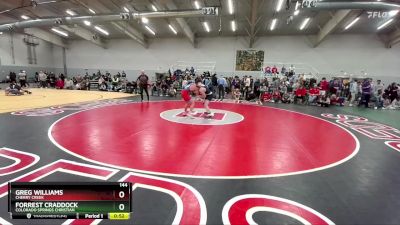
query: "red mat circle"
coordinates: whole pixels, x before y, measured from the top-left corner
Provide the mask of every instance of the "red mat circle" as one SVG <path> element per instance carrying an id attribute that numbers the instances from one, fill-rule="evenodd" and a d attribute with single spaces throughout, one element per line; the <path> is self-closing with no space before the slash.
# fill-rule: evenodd
<path id="1" fill-rule="evenodd" d="M 232 178 L 282 176 L 314 171 L 331 167 L 347 161 L 358 152 L 358 140 L 351 133 L 335 124 L 318 118 L 290 111 L 273 108 L 239 104 L 217 103 L 212 103 L 211 107 L 239 113 L 244 116 L 244 120 L 240 123 L 218 126 L 187 125 L 171 122 L 160 118 L 160 113 L 167 110 L 181 108 L 183 102 L 170 101 L 166 102 L 137 103 L 116 105 L 79 112 L 65 117 L 55 122 L 49 130 L 49 137 L 58 147 L 74 155 L 87 160 L 124 169 L 160 174 L 167 174 L 175 176 L 221 178 L 228 177 Z"/>

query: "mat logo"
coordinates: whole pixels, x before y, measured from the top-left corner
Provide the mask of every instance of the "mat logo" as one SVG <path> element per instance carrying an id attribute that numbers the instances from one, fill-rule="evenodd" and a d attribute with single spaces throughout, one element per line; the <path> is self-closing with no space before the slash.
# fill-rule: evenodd
<path id="1" fill-rule="evenodd" d="M 313 209 L 294 201 L 274 196 L 257 194 L 246 194 L 234 197 L 226 203 L 221 213 L 224 224 L 255 224 L 252 214 L 261 212 L 276 213 L 290 217 L 304 224 L 335 224 L 330 220 L 321 214 Z M 177 180 L 134 172 L 128 172 L 118 181 L 123 182 L 132 182 L 132 193 L 141 188 L 150 193 L 158 192 L 162 194 L 174 198 L 177 209 L 172 224 L 207 224 L 207 205 L 201 193 L 191 185 Z M 24 170 L 27 172 L 17 177 L 0 184 L 0 198 L 4 197 L 8 195 L 9 187 L 8 182 L 36 182 L 46 178 L 57 173 L 64 173 L 80 177 L 106 181 L 120 171 L 120 170 L 107 167 L 61 159 L 31 171 L 26 171 L 26 169 L 37 162 L 39 158 L 35 155 L 4 147 L 0 149 L 0 154 L 21 162 L 6 168 L 8 168 L 14 171 L 6 171 L 12 173 Z M 83 222 L 86 224 L 97 224 L 101 222 L 101 219 L 88 219 Z M 62 224 L 82 224 L 80 220 L 69 219 Z M 0 217 L 1 224 L 10 224 L 10 223 Z"/>
<path id="2" fill-rule="evenodd" d="M 361 117 L 349 115 L 338 114 L 338 115 L 328 114 L 321 114 L 324 118 L 335 119 L 338 124 L 342 125 L 358 132 L 372 139 L 380 139 L 387 140 L 385 144 L 396 151 L 400 152 L 400 132 L 398 129 L 382 124 L 368 121 L 368 119 Z"/>
<path id="3" fill-rule="evenodd" d="M 213 116 L 209 117 L 204 113 L 204 109 L 197 108 L 193 110 L 197 112 L 194 115 L 186 116 L 182 109 L 174 109 L 165 111 L 160 113 L 160 117 L 168 121 L 177 123 L 195 125 L 224 125 L 238 123 L 245 119 L 241 114 L 225 110 L 216 109 L 212 109 Z"/>
<path id="4" fill-rule="evenodd" d="M 356 116 L 339 114 L 338 115 L 328 114 L 321 114 L 323 117 L 331 119 L 336 119 L 336 123 L 342 125 L 358 132 L 370 138 L 375 139 L 398 140 L 400 140 L 400 132 L 398 129 L 382 124 L 374 122 L 369 121 L 365 118 Z"/>
<path id="5" fill-rule="evenodd" d="M 385 144 L 391 148 L 399 152 L 400 152 L 400 141 L 386 141 Z"/>
<path id="6" fill-rule="evenodd" d="M 134 102 L 131 100 L 127 100 L 123 99 L 121 100 L 110 100 L 98 101 L 87 103 L 77 103 L 58 106 L 48 108 L 20 111 L 10 113 L 13 115 L 20 116 L 48 116 L 57 115 L 65 112 L 66 111 L 76 111 L 87 110 L 97 108 L 114 105 L 124 104 Z"/>
<path id="7" fill-rule="evenodd" d="M 206 115 L 208 114 L 202 113 L 197 113 L 193 115 L 192 116 L 192 117 L 202 119 L 219 120 L 223 120 L 226 115 L 225 113 L 214 113 L 214 115 L 210 116 Z M 176 117 L 187 117 L 184 112 L 182 112 L 178 114 L 177 113 Z"/>

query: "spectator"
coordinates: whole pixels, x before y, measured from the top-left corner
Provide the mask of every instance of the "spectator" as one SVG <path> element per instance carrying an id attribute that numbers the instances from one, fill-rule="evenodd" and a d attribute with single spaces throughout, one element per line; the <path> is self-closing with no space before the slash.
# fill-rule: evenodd
<path id="1" fill-rule="evenodd" d="M 283 65 L 281 69 L 281 74 L 285 75 L 286 73 L 286 69 L 284 65 Z"/>
<path id="2" fill-rule="evenodd" d="M 358 83 L 354 80 L 352 80 L 350 84 L 350 96 L 349 105 L 350 107 L 353 106 L 354 100 L 355 102 L 357 95 L 358 97 L 359 86 L 358 88 Z"/>
<path id="3" fill-rule="evenodd" d="M 399 89 L 395 82 L 393 82 L 388 88 L 388 96 L 390 100 L 391 105 L 398 97 L 399 97 L 398 92 Z"/>
<path id="4" fill-rule="evenodd" d="M 10 72 L 9 77 L 10 81 L 11 82 L 9 83 L 16 82 L 16 77 L 17 79 L 16 74 L 15 72 Z"/>
<path id="5" fill-rule="evenodd" d="M 106 82 L 104 78 L 104 76 L 100 76 L 99 80 L 98 81 L 98 86 L 100 91 L 107 91 L 108 89 L 107 83 Z"/>
<path id="6" fill-rule="evenodd" d="M 319 96 L 319 92 L 320 92 L 318 88 L 317 89 L 316 85 L 315 83 L 313 87 L 309 89 L 308 104 L 312 105 L 316 105 L 318 96 Z"/>
<path id="7" fill-rule="evenodd" d="M 117 75 L 114 75 L 111 81 L 111 88 L 113 91 L 117 91 L 117 88 L 119 84 L 120 80 Z"/>
<path id="8" fill-rule="evenodd" d="M 272 74 L 274 75 L 278 74 L 278 70 L 276 66 L 274 65 L 271 70 Z"/>
<path id="9" fill-rule="evenodd" d="M 161 96 L 166 96 L 169 94 L 167 94 L 169 87 L 169 86 L 166 80 L 162 80 L 161 83 Z"/>
<path id="10" fill-rule="evenodd" d="M 26 72 L 23 70 L 22 69 L 18 75 L 18 78 L 20 83 L 20 87 L 26 87 L 26 83 L 27 77 Z"/>
<path id="11" fill-rule="evenodd" d="M 240 103 L 240 99 L 241 93 L 239 88 L 237 88 L 233 90 L 233 95 L 232 93 L 233 98 L 235 101 L 235 103 Z"/>
<path id="12" fill-rule="evenodd" d="M 51 72 L 47 77 L 47 81 L 50 85 L 50 87 L 55 88 L 56 79 L 55 74 Z"/>
<path id="13" fill-rule="evenodd" d="M 74 86 L 73 81 L 70 79 L 66 78 L 65 84 L 64 85 L 64 89 L 67 89 L 72 90 Z"/>
<path id="14" fill-rule="evenodd" d="M 375 105 L 374 109 L 383 108 L 384 101 L 383 100 L 383 91 L 382 89 L 378 89 L 376 93 L 375 92 L 375 96 L 376 102 L 375 100 Z"/>
<path id="15" fill-rule="evenodd" d="M 273 93 L 272 95 L 272 99 L 274 103 L 278 103 L 281 99 L 281 94 L 277 88 Z"/>
<path id="16" fill-rule="evenodd" d="M 247 96 L 251 90 L 251 79 L 250 77 L 244 76 L 244 95 L 246 100 L 247 98 Z"/>
<path id="17" fill-rule="evenodd" d="M 290 77 L 294 75 L 295 73 L 295 68 L 292 64 L 289 68 L 289 72 L 288 76 Z"/>
<path id="18" fill-rule="evenodd" d="M 284 103 L 290 104 L 291 102 L 291 98 L 289 94 L 288 93 L 284 93 L 281 98 L 281 102 Z"/>
<path id="19" fill-rule="evenodd" d="M 43 88 L 47 88 L 47 75 L 42 71 L 39 72 L 40 87 Z"/>
<path id="20" fill-rule="evenodd" d="M 219 94 L 218 99 L 223 100 L 225 95 L 225 89 L 227 86 L 227 82 L 225 78 L 224 77 L 220 77 L 220 79 L 219 77 L 217 81 L 218 87 L 218 92 Z"/>
<path id="21" fill-rule="evenodd" d="M 133 86 L 132 82 L 127 82 L 126 86 L 125 93 L 130 93 L 130 94 L 134 93 L 135 89 L 134 91 L 134 84 Z"/>
<path id="22" fill-rule="evenodd" d="M 344 98 L 340 97 L 335 94 L 331 94 L 330 101 L 331 105 L 336 105 L 343 106 L 344 100 Z"/>
<path id="23" fill-rule="evenodd" d="M 323 95 L 321 94 L 319 99 L 318 101 L 318 105 L 322 107 L 329 107 L 330 103 L 330 99 L 327 94 Z"/>
<path id="24" fill-rule="evenodd" d="M 212 87 L 213 97 L 214 98 L 216 98 L 216 94 L 218 89 L 218 79 L 216 75 L 217 74 L 213 74 L 211 78 Z"/>
<path id="25" fill-rule="evenodd" d="M 321 95 L 325 95 L 329 90 L 329 83 L 327 82 L 325 77 L 323 77 L 321 82 L 320 83 L 319 88 L 320 86 L 320 89 Z"/>
<path id="26" fill-rule="evenodd" d="M 369 79 L 365 79 L 362 85 L 362 99 L 359 104 L 359 107 L 363 102 L 365 106 L 367 108 L 368 108 L 369 100 L 370 102 L 371 92 L 371 85 Z"/>
<path id="27" fill-rule="evenodd" d="M 306 96 L 307 92 L 304 86 L 301 85 L 295 92 L 295 94 L 294 101 L 296 105 L 298 103 L 298 99 L 301 99 L 301 103 L 304 103 L 305 101 Z"/>
<path id="28" fill-rule="evenodd" d="M 56 89 L 63 89 L 64 87 L 64 81 L 60 78 L 62 77 L 58 78 L 57 82 L 56 80 L 56 86 L 55 84 Z"/>

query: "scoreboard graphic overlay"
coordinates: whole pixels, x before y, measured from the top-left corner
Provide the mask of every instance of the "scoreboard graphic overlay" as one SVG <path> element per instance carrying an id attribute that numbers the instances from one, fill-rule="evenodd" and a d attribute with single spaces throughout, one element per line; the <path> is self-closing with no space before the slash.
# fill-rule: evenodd
<path id="1" fill-rule="evenodd" d="M 9 205 L 8 210 L 12 219 L 110 219 L 121 220 L 130 218 L 131 208 L 131 196 L 132 184 L 128 182 L 97 182 L 93 183 L 77 182 L 68 183 L 52 182 L 41 182 L 37 183 L 21 182 L 9 182 Z"/>

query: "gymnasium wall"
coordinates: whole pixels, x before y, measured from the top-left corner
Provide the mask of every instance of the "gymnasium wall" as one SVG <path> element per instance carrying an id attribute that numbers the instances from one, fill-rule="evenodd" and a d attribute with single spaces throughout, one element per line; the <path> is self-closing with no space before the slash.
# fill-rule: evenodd
<path id="1" fill-rule="evenodd" d="M 107 49 L 103 49 L 89 42 L 82 40 L 73 40 L 66 52 L 68 75 L 83 74 L 87 71 L 91 74 L 99 69 L 103 71 L 107 70 L 113 73 L 123 70 L 127 73 L 129 79 L 135 79 L 142 69 L 152 77 L 156 71 L 163 72 L 178 61 L 215 62 L 217 74 L 230 75 L 244 75 L 249 73 L 234 71 L 236 49 L 247 49 L 247 39 L 243 37 L 228 37 L 224 38 L 199 38 L 197 48 L 193 48 L 186 38 L 172 39 L 151 39 L 147 50 L 133 40 L 129 39 L 119 39 L 109 41 Z M 367 72 L 370 77 L 383 79 L 387 84 L 390 80 L 400 82 L 400 45 L 396 45 L 391 49 L 386 49 L 376 35 L 331 35 L 316 48 L 311 48 L 309 39 L 304 36 L 283 36 L 261 37 L 257 39 L 253 49 L 265 50 L 265 62 L 271 64 L 285 63 L 287 67 L 292 62 L 298 67 L 303 67 L 304 71 L 311 70 L 328 77 L 346 72 L 360 75 L 362 71 Z M 27 70 L 30 75 L 36 71 L 43 69 L 59 73 L 63 72 L 62 49 L 49 43 L 39 40 L 39 46 L 36 47 L 38 64 L 29 66 L 27 56 L 27 47 L 23 41 L 23 35 L 14 34 L 15 65 L 12 61 L 9 34 L 0 35 L 0 80 L 11 70 L 17 71 L 21 68 Z M 260 72 L 256 72 L 251 75 L 258 76 Z"/>
<path id="2" fill-rule="evenodd" d="M 11 36 L 9 33 L 4 33 L 0 35 L 0 80 L 4 79 L 6 75 L 8 75 L 11 70 L 17 73 L 22 69 L 27 71 L 28 75 L 33 75 L 35 72 L 40 70 L 55 71 L 55 68 L 62 68 L 62 55 L 61 48 L 53 45 L 47 42 L 37 39 L 39 44 L 35 48 L 36 52 L 37 64 L 29 64 L 28 57 L 28 49 L 27 45 L 23 42 L 24 35 L 19 34 L 15 34 Z M 14 59 L 13 59 L 11 47 L 12 46 L 14 47 Z M 61 61 L 56 57 L 55 59 L 54 55 L 60 55 Z M 12 44 L 11 39 L 13 40 L 13 44 Z"/>
<path id="3" fill-rule="evenodd" d="M 155 71 L 166 71 L 170 66 L 179 61 L 216 62 L 216 69 L 219 74 L 234 74 L 243 75 L 243 72 L 234 72 L 235 54 L 237 49 L 247 49 L 247 40 L 243 37 L 231 37 L 227 38 L 199 38 L 197 48 L 193 48 L 187 39 L 152 39 L 149 48 L 145 49 L 134 41 L 128 39 L 110 41 L 106 50 L 84 41 L 74 41 L 67 53 L 67 63 L 69 73 L 84 73 L 86 68 L 90 74 L 98 69 L 108 70 L 112 73 L 123 70 L 133 80 L 142 69 L 152 76 Z M 291 62 L 318 72 L 324 76 L 337 75 L 343 73 L 340 71 L 361 75 L 363 71 L 373 78 L 379 77 L 387 82 L 395 80 L 400 82 L 400 44 L 390 49 L 385 48 L 376 35 L 331 35 L 316 48 L 312 48 L 307 37 L 303 36 L 275 36 L 258 38 L 253 49 L 265 50 L 265 62 L 280 62 L 287 63 L 287 68 Z"/>

